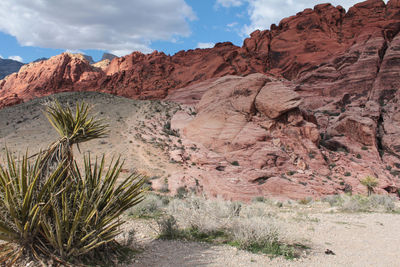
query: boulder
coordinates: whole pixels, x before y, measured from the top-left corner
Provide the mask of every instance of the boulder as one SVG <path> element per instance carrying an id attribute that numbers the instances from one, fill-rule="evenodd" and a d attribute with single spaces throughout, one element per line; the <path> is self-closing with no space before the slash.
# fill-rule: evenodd
<path id="1" fill-rule="evenodd" d="M 281 81 L 274 82 L 268 83 L 261 89 L 256 98 L 255 103 L 257 110 L 271 119 L 275 119 L 279 117 L 283 114 L 298 107 L 301 103 L 301 99 L 299 95 L 289 87 L 285 86 Z"/>

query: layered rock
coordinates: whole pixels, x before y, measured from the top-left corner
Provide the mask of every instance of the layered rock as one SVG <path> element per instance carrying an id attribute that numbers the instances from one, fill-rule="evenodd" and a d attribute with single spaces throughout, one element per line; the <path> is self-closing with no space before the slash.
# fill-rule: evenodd
<path id="1" fill-rule="evenodd" d="M 68 91 L 81 91 L 86 90 L 88 91 L 97 89 L 97 79 L 102 76 L 102 72 L 93 67 L 80 55 L 76 56 L 68 53 L 64 53 L 59 56 L 53 57 L 48 60 L 28 64 L 22 67 L 18 73 L 11 74 L 5 79 L 0 81 L 0 107 L 8 105 L 6 100 L 12 97 L 17 98 L 23 101 L 37 97 L 49 95 L 59 92 Z"/>
<path id="2" fill-rule="evenodd" d="M 341 115 L 332 127 L 331 137 L 321 135 L 315 120 L 301 108 L 301 98 L 289 86 L 291 82 L 260 74 L 253 74 L 245 77 L 229 76 L 185 88 L 186 98 L 192 99 L 193 94 L 201 97 L 199 101 L 193 102 L 187 101 L 178 90 L 167 98 L 196 108 L 196 116 L 191 115 L 184 111 L 178 112 L 172 119 L 172 129 L 179 131 L 185 147 L 177 157 L 175 149 L 171 155 L 174 160 L 188 159 L 199 168 L 189 168 L 185 173 L 172 178 L 179 179 L 183 176 L 188 180 L 197 180 L 206 194 L 232 199 L 249 200 L 255 196 L 301 198 L 309 196 L 318 197 L 327 194 L 339 194 L 351 187 L 354 193 L 365 193 L 365 188 L 358 181 L 368 175 L 379 176 L 380 187 L 376 192 L 385 193 L 385 190 L 392 193 L 400 184 L 398 180 L 390 174 L 380 156 L 375 136 L 377 131 L 375 121 L 367 117 L 353 117 Z M 281 99 L 271 105 L 266 97 L 273 90 L 274 99 Z M 196 147 L 196 151 L 192 152 L 190 148 Z"/>

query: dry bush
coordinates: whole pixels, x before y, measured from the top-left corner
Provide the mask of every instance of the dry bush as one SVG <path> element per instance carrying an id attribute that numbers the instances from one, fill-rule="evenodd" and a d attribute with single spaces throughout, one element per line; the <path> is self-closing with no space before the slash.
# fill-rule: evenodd
<path id="1" fill-rule="evenodd" d="M 195 228 L 203 232 L 211 232 L 226 228 L 231 223 L 231 218 L 235 216 L 235 206 L 232 202 L 215 200 L 210 200 L 200 197 L 191 196 L 184 200 L 178 199 L 173 199 L 168 206 L 167 213 L 174 216 L 182 227 L 187 228 Z"/>
<path id="2" fill-rule="evenodd" d="M 238 241 L 242 247 L 248 247 L 255 243 L 264 245 L 275 242 L 279 241 L 279 236 L 277 227 L 265 218 L 261 217 L 251 217 L 249 218 L 237 218 L 233 220 L 230 229 L 229 229 L 234 239 Z"/>
<path id="3" fill-rule="evenodd" d="M 333 207 L 339 207 L 341 211 L 352 212 L 374 212 L 372 211 L 381 212 L 392 212 L 396 211 L 396 201 L 395 197 L 387 195 L 380 195 L 374 194 L 369 196 L 355 195 L 351 196 L 347 195 L 336 195 L 328 196 L 322 199 L 323 202 L 327 202 Z"/>
<path id="4" fill-rule="evenodd" d="M 292 258 L 297 256 L 297 247 L 285 245 L 280 236 L 280 234 L 269 204 L 258 202 L 247 204 L 236 202 L 206 199 L 202 197 L 190 196 L 185 199 L 173 199 L 168 206 L 166 212 L 168 215 L 159 223 L 160 229 L 160 237 L 167 238 L 173 236 L 190 240 L 196 240 L 215 243 L 226 243 L 249 251 L 262 253 L 273 256 L 281 255 L 287 258 Z"/>
<path id="5" fill-rule="evenodd" d="M 155 194 L 147 194 L 145 199 L 143 201 L 127 210 L 126 214 L 133 217 L 138 218 L 155 218 L 161 216 L 163 213 L 163 208 L 165 208 L 168 203 L 168 199 Z"/>

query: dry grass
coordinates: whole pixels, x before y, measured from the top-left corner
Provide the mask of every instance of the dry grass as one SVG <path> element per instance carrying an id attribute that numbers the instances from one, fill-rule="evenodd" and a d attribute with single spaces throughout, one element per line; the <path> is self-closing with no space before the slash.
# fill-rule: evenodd
<path id="1" fill-rule="evenodd" d="M 400 207 L 398 206 L 398 202 L 395 197 L 387 195 L 373 195 L 369 196 L 355 195 L 351 196 L 343 194 L 345 195 L 336 195 L 328 196 L 322 199 L 323 202 L 327 202 L 333 207 L 338 207 L 341 211 L 350 212 L 400 212 Z"/>
<path id="2" fill-rule="evenodd" d="M 286 241 L 281 236 L 281 230 L 278 226 L 274 213 L 271 208 L 279 208 L 271 201 L 262 202 L 244 203 L 220 200 L 212 200 L 197 196 L 191 195 L 185 198 L 172 198 L 168 201 L 166 197 L 150 194 L 146 200 L 129 211 L 128 215 L 144 218 L 151 218 L 156 219 L 159 231 L 160 238 L 167 239 L 183 239 L 197 241 L 209 242 L 215 244 L 228 244 L 246 250 L 254 252 L 260 252 L 272 256 L 284 256 L 287 258 L 293 258 L 299 255 L 299 250 L 291 241 L 289 245 L 285 245 Z"/>

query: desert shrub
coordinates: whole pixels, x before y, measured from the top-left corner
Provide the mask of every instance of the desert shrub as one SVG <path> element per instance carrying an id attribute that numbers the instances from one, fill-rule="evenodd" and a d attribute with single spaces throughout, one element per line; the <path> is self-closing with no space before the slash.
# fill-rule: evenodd
<path id="1" fill-rule="evenodd" d="M 235 219 L 230 230 L 232 235 L 236 241 L 240 242 L 240 246 L 245 248 L 250 247 L 253 243 L 260 244 L 264 244 L 276 242 L 278 239 L 278 232 L 276 228 L 270 223 L 262 218 L 258 217 L 250 218 L 236 220 Z"/>
<path id="2" fill-rule="evenodd" d="M 227 225 L 232 217 L 234 217 L 234 209 L 231 202 L 207 200 L 201 197 L 195 197 L 193 196 L 186 199 L 186 201 L 176 199 L 172 199 L 168 207 L 167 213 L 175 216 L 175 217 L 181 224 L 185 228 L 194 228 L 199 230 L 202 232 L 213 232 L 223 228 Z"/>
<path id="3" fill-rule="evenodd" d="M 184 199 L 175 199 L 171 200 L 166 212 L 175 218 L 178 229 L 172 229 L 164 226 L 169 222 L 164 221 L 162 227 L 160 224 L 160 238 L 166 238 L 172 236 L 183 239 L 210 242 L 216 244 L 228 244 L 246 250 L 254 252 L 260 252 L 272 256 L 276 256 L 280 255 L 289 258 L 298 257 L 297 249 L 292 245 L 287 245 L 281 240 L 277 226 L 274 222 L 274 218 L 267 207 L 266 203 L 260 202 L 254 202 L 250 204 L 235 202 L 216 200 L 211 200 L 200 197 L 189 196 Z M 167 216 L 165 220 L 169 220 Z M 173 234 L 166 234 L 169 232 Z"/>
<path id="4" fill-rule="evenodd" d="M 258 196 L 254 198 L 251 200 L 254 202 L 264 202 L 265 200 L 266 199 L 262 196 Z"/>
<path id="5" fill-rule="evenodd" d="M 340 195 L 328 195 L 330 196 L 326 196 L 320 200 L 323 202 L 326 202 L 330 204 L 331 207 L 337 206 L 341 206 L 342 205 L 344 200 L 342 196 Z"/>
<path id="6" fill-rule="evenodd" d="M 147 194 L 143 201 L 134 206 L 127 210 L 127 215 L 136 218 L 145 218 L 143 219 L 156 218 L 161 217 L 164 212 L 163 213 L 163 209 L 168 203 L 169 202 L 165 202 L 164 198 L 158 195 L 152 194 Z"/>
<path id="7" fill-rule="evenodd" d="M 361 180 L 360 181 L 361 184 L 367 187 L 368 192 L 368 196 L 369 196 L 374 192 L 374 188 L 378 185 L 378 179 L 372 176 L 368 176 Z"/>
<path id="8" fill-rule="evenodd" d="M 47 105 L 46 114 L 50 122 L 60 135 L 59 139 L 51 144 L 48 149 L 35 155 L 35 160 L 30 161 L 28 155 L 23 156 L 21 160 L 15 160 L 8 151 L 6 166 L 0 165 L 0 239 L 7 242 L 0 252 L 0 260 L 10 266 L 22 255 L 33 256 L 38 259 L 48 257 L 64 263 L 90 259 L 109 260 L 108 254 L 119 247 L 114 238 L 120 234 L 120 226 L 124 223 L 119 216 L 126 210 L 139 203 L 142 199 L 142 186 L 145 180 L 135 173 L 120 181 L 119 176 L 123 165 L 119 159 L 110 163 L 106 172 L 104 155 L 100 161 L 96 159 L 93 163 L 88 155 L 84 157 L 84 168 L 80 171 L 72 153 L 72 145 L 105 136 L 106 132 L 106 125 L 99 120 L 88 116 L 89 106 L 83 103 L 77 106 L 75 112 L 68 108 L 64 108 L 57 102 Z M 18 249 L 6 249 L 14 246 Z"/>
<path id="9" fill-rule="evenodd" d="M 305 205 L 309 204 L 314 200 L 310 197 L 305 197 L 307 198 L 303 198 L 298 201 L 299 204 Z"/>
<path id="10" fill-rule="evenodd" d="M 188 191 L 185 186 L 183 186 L 179 187 L 176 191 L 176 197 L 177 197 L 181 199 L 186 197 L 188 193 Z"/>
<path id="11" fill-rule="evenodd" d="M 369 199 L 370 206 L 383 209 L 384 211 L 391 212 L 395 211 L 396 207 L 395 203 L 396 199 L 394 197 L 387 195 L 382 195 L 374 194 L 370 196 Z"/>
<path id="12" fill-rule="evenodd" d="M 180 135 L 178 131 L 171 128 L 171 126 L 170 121 L 168 121 L 164 124 L 163 128 L 163 132 L 167 135 L 178 137 L 180 137 Z"/>
<path id="13" fill-rule="evenodd" d="M 298 253 L 293 245 L 287 245 L 280 241 L 278 229 L 271 223 L 260 217 L 254 217 L 245 219 L 235 220 L 232 227 L 229 229 L 232 240 L 228 243 L 239 248 L 250 251 L 254 253 L 262 253 L 271 256 L 283 256 L 288 259 L 292 259 L 298 257 Z"/>
<path id="14" fill-rule="evenodd" d="M 322 199 L 323 202 L 327 202 L 333 207 L 339 207 L 340 210 L 348 212 L 370 212 L 375 211 L 392 212 L 396 211 L 396 200 L 394 197 L 387 195 L 378 195 L 374 194 L 369 196 L 355 195 L 352 196 L 348 195 L 337 195 L 327 196 Z"/>
<path id="15" fill-rule="evenodd" d="M 162 239 L 175 239 L 182 236 L 182 234 L 177 225 L 177 222 L 174 216 L 170 215 L 158 219 L 157 222 L 159 229 L 159 237 Z"/>

